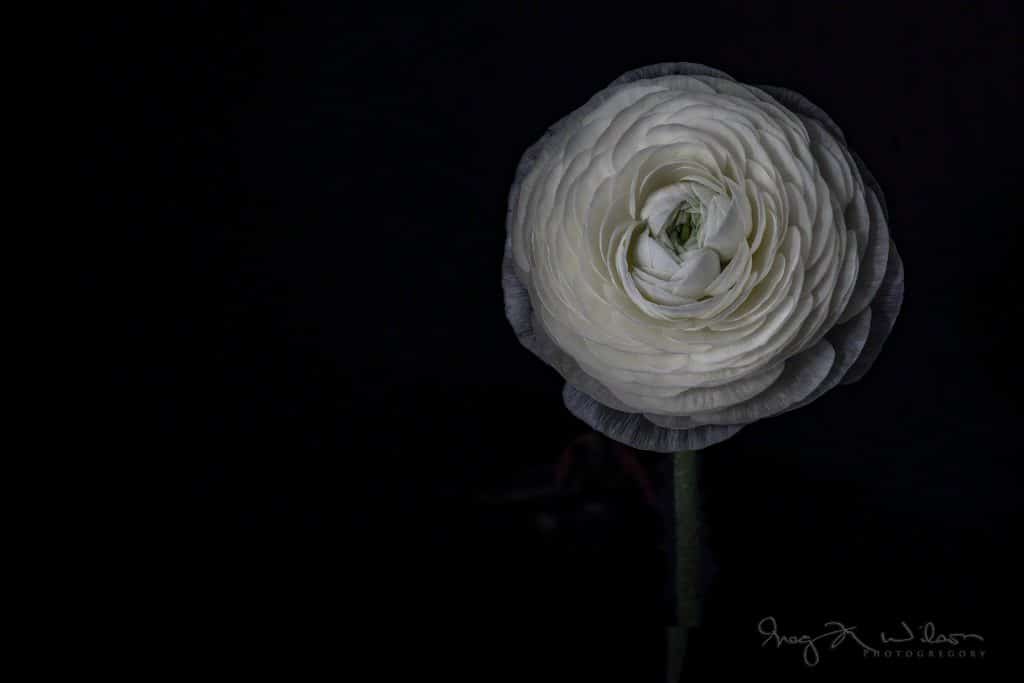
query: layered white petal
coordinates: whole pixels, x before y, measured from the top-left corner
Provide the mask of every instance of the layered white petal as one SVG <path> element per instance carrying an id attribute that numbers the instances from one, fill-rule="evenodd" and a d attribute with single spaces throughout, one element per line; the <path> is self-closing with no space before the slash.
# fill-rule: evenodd
<path id="1" fill-rule="evenodd" d="M 668 429 L 692 429 L 705 425 L 733 425 L 777 412 L 806 399 L 819 384 L 838 381 L 829 374 L 837 355 L 823 338 L 835 325 L 859 317 L 882 285 L 890 250 L 885 215 L 834 125 L 795 114 L 765 92 L 702 67 L 683 77 L 653 66 L 599 93 L 585 106 L 559 123 L 531 151 L 510 203 L 508 257 L 527 291 L 537 334 L 568 358 L 559 368 L 576 387 L 618 410 Z"/>

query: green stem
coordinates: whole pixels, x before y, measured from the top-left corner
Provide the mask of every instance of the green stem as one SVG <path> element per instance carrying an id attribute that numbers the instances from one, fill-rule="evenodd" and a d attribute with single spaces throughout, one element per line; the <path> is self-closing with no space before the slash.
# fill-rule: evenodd
<path id="1" fill-rule="evenodd" d="M 674 568 L 675 600 L 675 625 L 668 630 L 668 683 L 675 683 L 679 680 L 687 648 L 689 629 L 697 624 L 698 608 L 698 557 L 699 545 L 697 531 L 697 465 L 698 453 L 694 451 L 682 451 L 672 455 L 672 512 L 674 520 L 675 556 Z"/>

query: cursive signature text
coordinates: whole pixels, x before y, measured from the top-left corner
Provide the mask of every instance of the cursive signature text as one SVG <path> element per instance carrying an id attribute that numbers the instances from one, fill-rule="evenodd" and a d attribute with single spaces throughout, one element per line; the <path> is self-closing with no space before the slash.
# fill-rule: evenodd
<path id="1" fill-rule="evenodd" d="M 818 641 L 830 638 L 828 649 L 835 649 L 848 639 L 861 647 L 866 652 L 877 654 L 878 650 L 864 643 L 854 632 L 856 627 L 848 627 L 837 621 L 829 621 L 824 624 L 826 631 L 814 636 L 808 634 L 792 635 L 783 635 L 778 632 L 777 624 L 775 618 L 769 616 L 761 620 L 758 624 L 758 632 L 766 637 L 762 643 L 762 647 L 773 641 L 778 648 L 784 645 L 802 646 L 803 661 L 807 666 L 812 667 L 818 664 L 820 657 L 818 646 Z"/>
<path id="2" fill-rule="evenodd" d="M 978 634 L 970 633 L 952 633 L 944 634 L 936 632 L 936 628 L 933 622 L 927 622 L 920 628 L 920 636 L 915 636 L 914 632 L 905 621 L 900 621 L 904 632 L 904 637 L 889 636 L 883 631 L 881 635 L 881 643 L 886 644 L 892 643 L 899 644 L 911 642 L 917 642 L 923 644 L 942 644 L 955 646 L 966 640 L 976 640 L 984 643 L 984 638 Z"/>
<path id="3" fill-rule="evenodd" d="M 819 643 L 828 645 L 828 649 L 832 650 L 848 640 L 861 648 L 865 655 L 879 655 L 879 649 L 869 645 L 855 633 L 856 627 L 849 627 L 837 621 L 829 621 L 824 624 L 824 631 L 815 635 L 807 634 L 783 634 L 779 632 L 776 618 L 769 616 L 758 622 L 758 632 L 765 637 L 762 643 L 762 648 L 772 642 L 778 648 L 785 646 L 793 646 L 801 648 L 804 662 L 808 667 L 816 666 L 820 660 Z M 906 621 L 901 621 L 902 632 L 891 635 L 883 631 L 880 635 L 880 646 L 905 645 L 909 643 L 925 645 L 956 646 L 969 641 L 984 642 L 984 637 L 975 633 L 954 632 L 946 633 L 939 632 L 933 622 L 929 621 L 920 626 L 916 632 Z M 886 647 L 886 658 L 892 651 L 892 647 Z"/>

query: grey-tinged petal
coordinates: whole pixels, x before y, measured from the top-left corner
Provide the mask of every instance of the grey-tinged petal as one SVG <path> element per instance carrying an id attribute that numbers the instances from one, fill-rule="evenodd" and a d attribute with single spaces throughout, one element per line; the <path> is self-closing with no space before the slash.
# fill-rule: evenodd
<path id="1" fill-rule="evenodd" d="M 775 86 L 760 85 L 756 87 L 772 96 L 781 104 L 798 114 L 815 119 L 829 130 L 843 145 L 854 160 L 865 184 L 875 192 L 880 203 L 887 223 L 890 218 L 884 193 L 880 185 L 863 160 L 854 150 L 849 148 L 841 129 L 829 116 L 826 112 L 802 95 L 791 90 Z"/>
<path id="2" fill-rule="evenodd" d="M 506 316 L 520 342 L 527 346 L 526 340 L 533 337 L 532 314 L 532 306 L 528 290 L 516 274 L 511 251 L 511 239 L 509 236 L 506 240 L 502 268 L 502 284 Z"/>
<path id="3" fill-rule="evenodd" d="M 521 157 L 517 165 L 507 203 L 506 230 L 510 230 L 512 217 L 516 206 L 523 181 L 536 164 L 553 138 L 566 126 L 577 120 L 582 118 L 600 104 L 604 96 L 602 91 L 593 96 L 588 102 L 576 110 L 564 116 L 546 130 L 537 141 L 528 147 Z"/>
<path id="4" fill-rule="evenodd" d="M 635 412 L 623 403 L 598 381 L 579 367 L 578 363 L 570 356 L 559 348 L 545 331 L 542 324 L 535 316 L 533 322 L 534 334 L 527 347 L 542 359 L 557 370 L 562 377 L 570 384 L 611 408 L 627 412 Z"/>
<path id="5" fill-rule="evenodd" d="M 867 245 L 859 265 L 856 284 L 844 311 L 839 318 L 840 324 L 847 321 L 865 309 L 874 299 L 887 272 L 888 260 L 891 242 L 886 219 L 881 207 L 881 201 L 873 189 L 868 188 L 865 197 L 869 211 L 870 221 L 870 229 Z"/>
<path id="6" fill-rule="evenodd" d="M 684 76 L 710 76 L 732 81 L 736 79 L 721 71 L 698 63 L 682 62 L 664 62 L 635 69 L 627 72 L 610 83 L 609 87 L 641 80 L 675 75 Z"/>
<path id="7" fill-rule="evenodd" d="M 884 192 L 879 183 L 875 177 L 868 168 L 860 156 L 852 149 L 847 150 L 855 162 L 866 186 L 874 191 L 881 205 L 882 211 L 887 224 L 889 223 L 889 213 Z"/>
<path id="8" fill-rule="evenodd" d="M 848 147 L 841 130 L 822 109 L 800 94 L 790 90 L 773 86 L 757 86 L 797 114 L 818 121 L 846 148 L 857 167 L 867 188 L 865 199 L 870 217 L 870 230 L 863 258 L 860 263 L 857 283 L 844 311 L 839 320 L 844 323 L 865 309 L 875 297 L 886 269 L 891 238 L 888 227 L 888 211 L 883 191 L 860 157 Z"/>
<path id="9" fill-rule="evenodd" d="M 574 114 L 570 114 L 552 126 L 533 144 L 524 152 L 517 166 L 507 202 L 506 223 L 507 234 L 511 235 L 512 218 L 518 203 L 523 181 L 536 164 L 552 137 L 556 135 L 561 125 Z M 511 242 L 506 242 L 507 248 Z"/>
<path id="10" fill-rule="evenodd" d="M 889 335 L 902 305 L 904 289 L 904 273 L 903 264 L 895 245 L 891 243 L 888 265 L 885 277 L 871 306 L 871 329 L 861 354 L 843 379 L 841 384 L 848 384 L 858 381 L 870 368 L 878 356 L 885 341 Z"/>
<path id="11" fill-rule="evenodd" d="M 704 416 L 759 396 L 776 383 L 785 370 L 785 363 L 780 363 L 752 374 L 719 385 L 704 387 L 693 387 L 686 390 L 680 396 L 681 401 L 671 413 L 644 413 L 645 417 L 654 424 L 670 429 L 688 429 L 709 423 L 692 416 Z"/>
<path id="12" fill-rule="evenodd" d="M 825 337 L 835 350 L 835 358 L 827 376 L 818 387 L 805 398 L 782 411 L 787 412 L 800 408 L 812 402 L 836 386 L 843 378 L 861 354 L 871 330 L 871 311 L 870 306 L 846 323 L 836 326 Z"/>
<path id="13" fill-rule="evenodd" d="M 887 235 L 889 246 L 885 274 L 870 304 L 873 313 L 870 321 L 871 329 L 858 357 L 840 383 L 847 384 L 857 381 L 868 371 L 878 355 L 893 326 L 902 304 L 904 285 L 903 264 L 890 235 Z M 798 114 L 815 118 L 843 143 L 856 164 L 866 187 L 873 191 L 880 205 L 888 233 L 890 220 L 886 198 L 880 184 L 859 155 L 847 146 L 841 130 L 826 113 L 803 96 L 790 90 L 773 86 L 757 86 L 762 90 L 773 96 L 782 104 Z M 846 322 L 847 327 L 858 319 L 854 318 Z M 872 239 L 879 239 L 872 229 Z"/>
<path id="14" fill-rule="evenodd" d="M 674 416 L 650 414 L 644 413 L 643 417 L 654 425 L 667 429 L 675 430 L 692 429 L 698 427 L 704 426 L 704 424 L 687 415 Z"/>
<path id="15" fill-rule="evenodd" d="M 613 410 L 578 390 L 569 383 L 563 388 L 563 400 L 567 408 L 578 418 L 592 428 L 612 439 L 641 450 L 665 453 L 672 453 L 687 450 L 699 450 L 720 442 L 736 434 L 744 425 L 711 425 L 682 430 L 666 429 L 653 424 L 640 414 Z"/>
<path id="16" fill-rule="evenodd" d="M 778 379 L 762 393 L 748 400 L 730 407 L 711 412 L 693 414 L 692 418 L 700 423 L 709 425 L 746 424 L 780 413 L 808 396 L 824 382 L 833 364 L 835 352 L 831 344 L 823 339 L 814 346 L 786 360 L 784 370 Z"/>
<path id="17" fill-rule="evenodd" d="M 621 410 L 629 409 L 596 380 L 582 370 L 574 359 L 556 345 L 545 332 L 541 323 L 535 318 L 528 290 L 517 273 L 511 251 L 510 239 L 506 239 L 502 270 L 502 283 L 504 295 L 506 316 L 521 344 L 557 371 L 566 380 L 608 406 Z"/>
<path id="18" fill-rule="evenodd" d="M 781 104 L 795 113 L 812 118 L 820 122 L 838 141 L 847 146 L 846 140 L 839 126 L 829 117 L 827 113 L 804 96 L 789 89 L 775 86 L 757 85 L 755 87 L 769 94 Z"/>
<path id="19" fill-rule="evenodd" d="M 807 405 L 838 385 L 862 352 L 871 328 L 871 309 L 867 308 L 847 323 L 834 327 L 826 336 L 827 343 L 814 354 L 814 360 L 806 359 L 803 367 L 798 369 L 793 363 L 795 358 L 787 362 L 788 376 L 787 371 L 765 392 L 750 401 L 763 401 L 763 409 L 768 409 L 772 401 L 798 395 L 801 390 L 797 383 L 802 379 L 811 387 L 816 380 L 816 371 L 820 371 L 831 356 L 825 377 L 804 397 L 770 415 L 785 413 Z M 668 416 L 644 415 L 647 419 L 659 426 L 671 429 L 688 429 L 706 424 L 699 414 L 695 416 Z M 769 392 L 778 394 L 773 397 Z"/>

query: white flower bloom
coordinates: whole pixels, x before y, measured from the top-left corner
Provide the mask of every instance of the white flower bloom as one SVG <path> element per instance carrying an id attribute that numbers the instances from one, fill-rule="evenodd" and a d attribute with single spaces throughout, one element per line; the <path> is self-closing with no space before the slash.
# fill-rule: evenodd
<path id="1" fill-rule="evenodd" d="M 731 436 L 746 423 L 805 404 L 841 381 L 857 380 L 872 363 L 897 314 L 902 297 L 902 266 L 889 236 L 882 190 L 847 146 L 840 130 L 817 107 L 790 91 L 740 84 L 721 72 L 694 64 L 665 64 L 629 72 L 549 130 L 523 157 L 510 197 L 504 276 L 507 315 L 524 344 L 558 369 L 566 379 L 565 403 L 577 416 L 609 436 L 642 449 L 664 451 L 701 448 Z"/>

